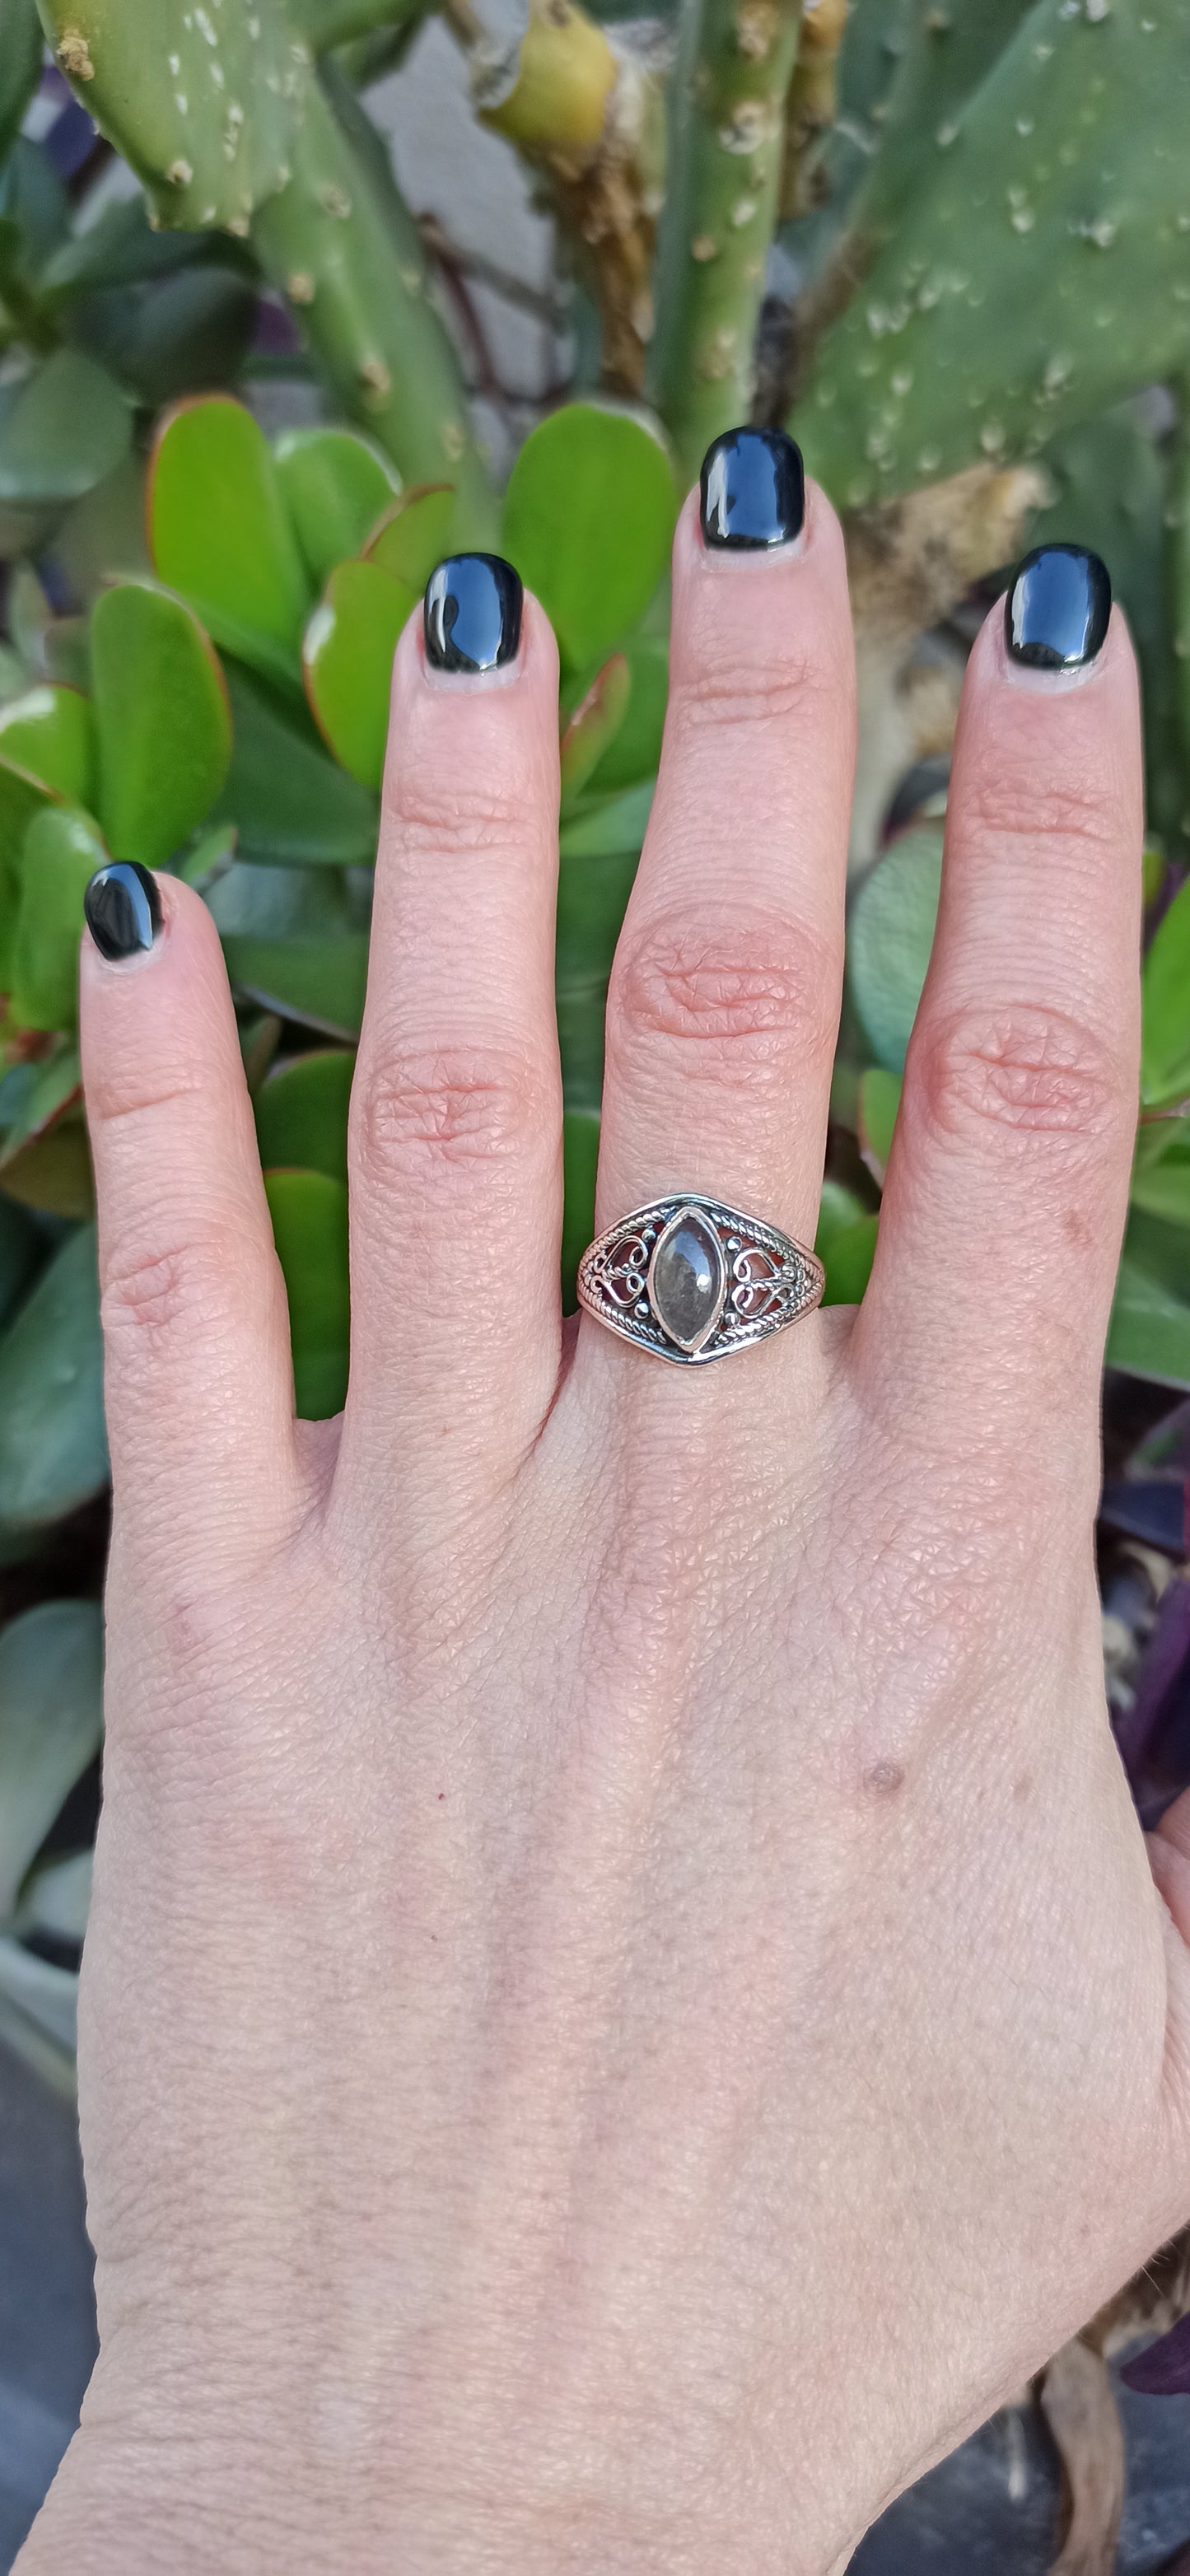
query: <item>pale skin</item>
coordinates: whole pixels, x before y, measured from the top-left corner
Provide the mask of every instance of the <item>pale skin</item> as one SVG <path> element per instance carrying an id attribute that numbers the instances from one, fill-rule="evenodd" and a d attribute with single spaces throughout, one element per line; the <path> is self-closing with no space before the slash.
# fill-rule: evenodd
<path id="1" fill-rule="evenodd" d="M 162 937 L 132 963 L 82 957 L 82 1045 L 98 1187 L 114 1490 L 106 1789 L 80 2009 L 80 2099 L 102 2346 L 80 2431 L 18 2564 L 21 2575 L 408 2570 L 410 2576 L 827 2576 L 890 2497 L 1008 2396 L 1190 2213 L 1190 1805 L 1143 1840 L 1107 1726 L 1092 1555 L 1099 1372 L 1127 1190 L 1137 1084 L 1141 778 L 1135 663 L 1118 611 L 1097 662 L 1070 680 L 1013 669 L 994 610 L 971 656 L 955 760 L 940 930 L 912 1045 L 872 1284 L 861 1310 L 822 1312 L 719 1366 L 673 1369 L 559 1312 L 561 1098 L 551 989 L 557 795 L 556 660 L 546 618 L 528 600 L 519 660 L 486 679 L 429 672 L 416 618 L 398 646 L 369 990 L 351 1118 L 353 1366 L 341 1422 L 294 1422 L 284 1306 L 218 937 L 194 893 L 164 879 Z M 598 1225 L 668 1189 L 703 1188 L 813 1240 L 840 986 L 855 682 L 840 530 L 814 488 L 802 539 L 765 556 L 706 552 L 692 499 L 677 529 L 671 697 L 660 785 L 611 992 Z"/>

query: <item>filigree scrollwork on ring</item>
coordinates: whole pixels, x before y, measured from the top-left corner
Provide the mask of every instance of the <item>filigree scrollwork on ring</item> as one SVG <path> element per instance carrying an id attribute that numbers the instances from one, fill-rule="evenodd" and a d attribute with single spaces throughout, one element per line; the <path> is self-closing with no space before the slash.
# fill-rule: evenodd
<path id="1" fill-rule="evenodd" d="M 780 1329 L 820 1303 L 824 1284 L 823 1268 L 813 1253 L 773 1227 L 728 1205 L 697 1194 L 673 1193 L 631 1213 L 599 1237 L 584 1254 L 578 1273 L 579 1304 L 614 1332 L 661 1357 L 686 1364 L 724 1356 Z"/>

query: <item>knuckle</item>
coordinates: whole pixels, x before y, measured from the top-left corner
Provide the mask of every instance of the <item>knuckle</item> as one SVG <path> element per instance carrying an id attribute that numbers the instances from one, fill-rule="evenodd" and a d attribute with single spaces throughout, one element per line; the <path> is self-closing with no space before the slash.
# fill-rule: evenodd
<path id="1" fill-rule="evenodd" d="M 227 1317 L 238 1267 L 230 1247 L 213 1241 L 183 1240 L 166 1246 L 128 1244 L 118 1248 L 104 1264 L 100 1310 L 104 1333 L 114 1343 L 136 1335 L 144 1346 L 161 1338 L 207 1332 Z"/>
<path id="2" fill-rule="evenodd" d="M 1032 768 L 1023 769 L 1006 760 L 971 781 L 963 814 L 963 828 L 977 840 L 1010 845 L 1016 842 L 1058 844 L 1095 853 L 1116 847 L 1119 837 L 1119 819 L 1111 800 L 1092 776 L 1039 780 Z"/>
<path id="3" fill-rule="evenodd" d="M 398 781 L 391 799 L 391 821 L 403 850 L 411 853 L 482 854 L 505 851 L 523 835 L 526 819 L 526 795 L 501 784 L 489 774 L 471 784 L 462 776 L 437 780 L 429 774 Z"/>
<path id="4" fill-rule="evenodd" d="M 716 920 L 701 927 L 682 915 L 654 922 L 630 937 L 616 963 L 608 1011 L 608 1050 L 617 1057 L 630 1056 L 640 1045 L 672 1047 L 691 1071 L 714 1071 L 743 1062 L 756 1071 L 786 1063 L 793 1045 L 804 1058 L 825 1056 L 833 1045 L 837 970 L 816 937 L 788 921 L 761 920 L 752 925 Z"/>
<path id="5" fill-rule="evenodd" d="M 1107 1039 L 1084 1024 L 1050 1007 L 1007 1005 L 956 1013 L 927 1030 L 914 1051 L 914 1088 L 933 1127 L 950 1138 L 989 1128 L 1025 1145 L 1036 1136 L 1046 1135 L 1077 1150 L 1112 1136 L 1127 1114 L 1129 1094 L 1125 1067 Z"/>
<path id="6" fill-rule="evenodd" d="M 769 727 L 775 722 L 787 722 L 817 701 L 825 686 L 825 673 L 812 657 L 788 647 L 768 660 L 741 655 L 735 658 L 712 659 L 682 681 L 671 702 L 671 718 L 680 733 L 697 734 L 707 727 Z"/>
<path id="7" fill-rule="evenodd" d="M 352 1116 L 353 1159 L 365 1183 L 417 1182 L 433 1184 L 449 1174 L 498 1169 L 516 1158 L 546 1117 L 546 1077 L 527 1054 L 507 1048 L 386 1050 L 372 1068 Z"/>

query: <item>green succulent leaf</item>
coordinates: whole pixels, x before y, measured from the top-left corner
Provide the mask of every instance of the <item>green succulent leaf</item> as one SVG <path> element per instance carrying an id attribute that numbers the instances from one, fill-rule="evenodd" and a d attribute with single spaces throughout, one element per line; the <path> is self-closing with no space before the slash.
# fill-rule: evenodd
<path id="1" fill-rule="evenodd" d="M 337 564 L 307 627 L 303 649 L 303 671 L 307 700 L 326 742 L 341 765 L 365 786 L 379 788 L 384 765 L 393 656 L 398 638 L 414 606 L 414 594 L 372 561 L 350 560 Z"/>
<path id="2" fill-rule="evenodd" d="M 1146 1106 L 1156 1106 L 1190 1093 L 1190 886 L 1189 882 L 1177 893 L 1154 933 L 1144 964 L 1142 983 L 1142 1032 L 1141 1097 Z"/>
<path id="3" fill-rule="evenodd" d="M 88 491 L 114 469 L 127 449 L 132 428 L 129 402 L 108 373 L 77 349 L 61 348 L 16 381 L 0 388 L 0 501 L 26 506 L 67 502 Z"/>
<path id="4" fill-rule="evenodd" d="M 370 535 L 364 551 L 368 559 L 403 584 L 416 596 L 422 593 L 435 566 L 451 551 L 457 503 L 454 487 L 449 484 L 413 487 L 387 508 Z"/>
<path id="5" fill-rule="evenodd" d="M 232 706 L 234 734 L 231 765 L 212 820 L 235 828 L 240 856 L 255 866 L 338 868 L 371 864 L 375 855 L 378 816 L 375 797 L 328 758 L 304 707 L 282 701 L 243 668 L 229 663 L 224 667 Z"/>
<path id="6" fill-rule="evenodd" d="M 0 757 L 0 991 L 12 991 L 15 939 L 21 899 L 21 865 L 26 832 L 33 817 L 54 799 L 55 794 L 43 781 L 9 760 Z"/>
<path id="7" fill-rule="evenodd" d="M 823 1305 L 860 1303 L 866 1289 L 874 1258 L 879 1220 L 875 1213 L 863 1216 L 851 1225 L 829 1235 L 822 1254 L 826 1276 Z"/>
<path id="8" fill-rule="evenodd" d="M 925 0 L 915 0 L 912 9 L 902 13 L 905 24 L 895 72 L 879 120 L 879 143 L 853 213 L 854 225 L 864 233 L 887 237 L 904 203 L 920 183 L 924 151 L 950 149 L 945 138 L 1010 43 L 1035 0 L 954 0 L 954 5 L 940 10 Z"/>
<path id="9" fill-rule="evenodd" d="M 350 1093 L 355 1066 L 355 1053 L 340 1049 L 318 1049 L 286 1061 L 271 1071 L 255 1095 L 254 1104 L 259 1151 L 263 1168 L 302 1167 L 345 1183 L 347 1176 L 347 1128 Z"/>
<path id="10" fill-rule="evenodd" d="M 95 745 L 92 709 L 88 699 L 78 689 L 45 683 L 8 702 L 0 711 L 0 760 L 15 764 L 56 794 L 86 806 L 93 800 Z"/>
<path id="11" fill-rule="evenodd" d="M 13 1014 L 20 1026 L 48 1031 L 71 1029 L 76 1024 L 79 945 L 84 922 L 83 897 L 89 878 L 110 856 L 91 818 L 79 809 L 49 804 L 29 823 L 22 852 L 20 898 L 13 953 Z"/>
<path id="12" fill-rule="evenodd" d="M 900 1104 L 902 1085 L 900 1076 L 879 1066 L 867 1069 L 861 1079 L 859 1098 L 859 1141 L 864 1160 L 881 1188 L 883 1184 Z"/>
<path id="13" fill-rule="evenodd" d="M 198 383 L 213 389 L 236 379 L 247 357 L 258 310 L 257 291 L 250 277 L 208 259 L 130 288 L 94 292 L 72 303 L 71 332 L 74 341 L 113 372 L 143 403 L 154 408 L 177 400 Z"/>
<path id="14" fill-rule="evenodd" d="M 72 1971 L 43 1959 L 17 1939 L 0 1935 L 0 2034 L 8 2046 L 33 2068 L 39 2079 L 66 2100 L 74 2097 L 78 1976 Z"/>
<path id="15" fill-rule="evenodd" d="M 108 1464 L 102 1400 L 102 1355 L 94 1228 L 86 1225 L 71 1234 L 55 1253 L 0 1340 L 0 1532 L 38 1531 L 63 1517 L 107 1484 Z"/>
<path id="16" fill-rule="evenodd" d="M 353 883 L 323 871 L 257 866 L 236 862 L 213 885 L 206 899 L 220 931 L 230 977 L 247 995 L 262 1006 L 336 1038 L 355 1039 L 362 1016 L 368 957 L 367 910 Z"/>
<path id="17" fill-rule="evenodd" d="M 1118 1277 L 1107 1346 L 1107 1363 L 1139 1376 L 1177 1387 L 1190 1387 L 1190 1231 L 1143 1210 L 1134 1210 L 1129 1221 Z"/>
<path id="18" fill-rule="evenodd" d="M 627 658 L 622 652 L 612 656 L 594 677 L 571 717 L 562 738 L 560 760 L 563 808 L 573 805 L 614 740 L 627 715 L 632 684 Z"/>
<path id="19" fill-rule="evenodd" d="M 156 0 L 150 42 L 138 0 L 42 0 L 42 11 L 60 65 L 88 109 L 137 172 L 163 224 L 244 232 L 259 203 L 284 185 L 310 86 L 310 57 L 275 0 L 254 0 L 253 8 L 189 5 L 189 0 Z"/>
<path id="20" fill-rule="evenodd" d="M 44 1213 L 80 1219 L 94 1214 L 94 1187 L 87 1133 L 81 1112 L 81 1074 L 77 1049 L 67 1044 L 47 1058 L 20 1063 L 6 1075 L 0 1087 L 0 1119 L 4 1119 L 0 1155 L 0 1187 L 7 1196 Z"/>
<path id="21" fill-rule="evenodd" d="M 941 824 L 921 824 L 902 833 L 881 856 L 862 883 L 853 904 L 848 926 L 847 977 L 849 996 L 878 1063 L 891 1073 L 902 1073 L 909 1039 L 928 966 L 941 884 L 943 834 Z"/>
<path id="22" fill-rule="evenodd" d="M 349 1346 L 348 1199 L 346 1183 L 310 1169 L 266 1171 L 265 1187 L 288 1298 L 297 1413 L 304 1419 L 323 1419 L 340 1411 L 346 1396 Z"/>
<path id="23" fill-rule="evenodd" d="M 6 1325 L 21 1296 L 28 1286 L 43 1248 L 40 1232 L 23 1209 L 6 1198 L 0 1196 L 0 1326 Z"/>
<path id="24" fill-rule="evenodd" d="M 595 1193 L 600 1127 L 599 1115 L 595 1110 L 566 1108 L 563 1121 L 564 1207 L 561 1261 L 563 1310 L 572 1313 L 577 1306 L 576 1277 L 579 1260 L 594 1236 Z"/>
<path id="25" fill-rule="evenodd" d="M 837 499 L 853 505 L 958 471 L 977 461 L 1034 454 L 1053 437 L 1176 367 L 1190 342 L 1190 283 L 1186 271 L 1185 131 L 1190 104 L 1190 0 L 1117 0 L 1093 13 L 1057 0 L 1037 0 L 983 82 L 936 135 L 918 138 L 916 178 L 892 237 L 876 255 L 856 295 L 825 337 L 793 425 L 810 466 Z M 850 271 L 861 272 L 871 247 L 859 231 L 848 246 Z"/>
<path id="26" fill-rule="evenodd" d="M 656 775 L 660 756 L 668 689 L 668 639 L 640 634 L 628 637 L 622 649 L 629 669 L 630 687 L 626 713 L 587 781 L 591 793 L 616 794 Z"/>
<path id="27" fill-rule="evenodd" d="M 564 825 L 560 838 L 561 857 L 568 859 L 638 856 L 642 847 L 656 783 L 651 776 L 633 788 L 584 808 L 583 813 Z"/>
<path id="28" fill-rule="evenodd" d="M 851 1229 L 870 1214 L 857 1193 L 829 1177 L 823 1183 L 819 1214 L 815 1237 L 815 1250 L 825 1263 L 828 1250 L 835 1239 Z"/>
<path id="29" fill-rule="evenodd" d="M 286 431 L 275 444 L 274 455 L 278 478 L 312 582 L 321 589 L 336 564 L 359 553 L 378 518 L 391 504 L 400 486 L 396 470 L 380 448 L 359 432 L 341 428 L 315 427 Z"/>
<path id="30" fill-rule="evenodd" d="M 20 127 L 25 111 L 38 83 L 43 53 L 43 35 L 34 0 L 0 0 L 0 162 L 5 158 Z"/>
<path id="31" fill-rule="evenodd" d="M 1131 1205 L 1175 1224 L 1190 1228 L 1190 1117 L 1146 1121 L 1139 1130 L 1131 1189 Z"/>
<path id="32" fill-rule="evenodd" d="M 168 416 L 157 436 L 150 465 L 148 512 L 152 559 L 161 581 L 188 600 L 217 644 L 284 685 L 297 679 L 301 629 L 309 602 L 309 584 L 274 460 L 262 431 L 245 407 L 228 396 L 208 396 L 184 403 Z"/>
<path id="33" fill-rule="evenodd" d="M 91 619 L 92 680 L 99 749 L 99 811 L 111 856 L 155 867 L 167 861 L 202 820 L 226 776 L 231 750 L 231 718 L 227 687 L 209 637 L 187 603 L 146 581 L 115 584 L 97 600 Z"/>
<path id="34" fill-rule="evenodd" d="M 571 403 L 548 415 L 530 434 L 514 462 L 504 504 L 502 548 L 550 615 L 564 661 L 574 669 L 600 661 L 641 617 L 667 564 L 676 513 L 676 492 L 669 457 L 660 442 L 635 416 L 587 403 Z"/>
<path id="35" fill-rule="evenodd" d="M 14 1927 L 21 1936 L 45 1934 L 58 1940 L 82 1943 L 85 1936 L 91 1896 L 93 1854 L 88 1848 L 40 1863 L 31 1874 L 24 1890 Z"/>
<path id="36" fill-rule="evenodd" d="M 0 1630 L 0 1921 L 12 1918 L 23 1878 L 67 1796 L 100 1747 L 102 1729 L 103 1629 L 99 1605 L 85 1601 L 50 1601 L 25 1612 Z"/>

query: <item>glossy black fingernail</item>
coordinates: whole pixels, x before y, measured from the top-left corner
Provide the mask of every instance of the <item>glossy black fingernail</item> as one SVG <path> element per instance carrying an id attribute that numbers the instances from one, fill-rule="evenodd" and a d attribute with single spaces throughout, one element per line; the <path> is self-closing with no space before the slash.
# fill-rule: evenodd
<path id="1" fill-rule="evenodd" d="M 424 628 L 427 659 L 432 668 L 452 672 L 482 673 L 508 664 L 517 654 L 521 629 L 523 590 L 519 576 L 510 564 L 498 556 L 477 553 L 452 556 L 438 565 L 427 584 L 424 605 Z"/>
<path id="2" fill-rule="evenodd" d="M 85 889 L 84 908 L 88 929 L 101 955 L 109 961 L 118 961 L 150 949 L 161 927 L 162 913 L 158 888 L 153 874 L 137 862 L 112 862 L 93 875 Z"/>
<path id="3" fill-rule="evenodd" d="M 1106 566 L 1094 552 L 1073 545 L 1061 544 L 1034 549 L 1019 565 L 1006 602 L 1006 632 L 1008 652 L 1015 662 L 1037 669 L 1062 672 L 1077 670 L 1096 658 L 1107 633 L 1112 603 L 1111 581 Z"/>
<path id="4" fill-rule="evenodd" d="M 709 448 L 702 464 L 700 482 L 702 531 L 705 542 L 714 548 L 765 549 L 788 543 L 801 532 L 805 514 L 805 481 L 801 451 L 784 431 L 741 427 L 720 435 Z"/>

